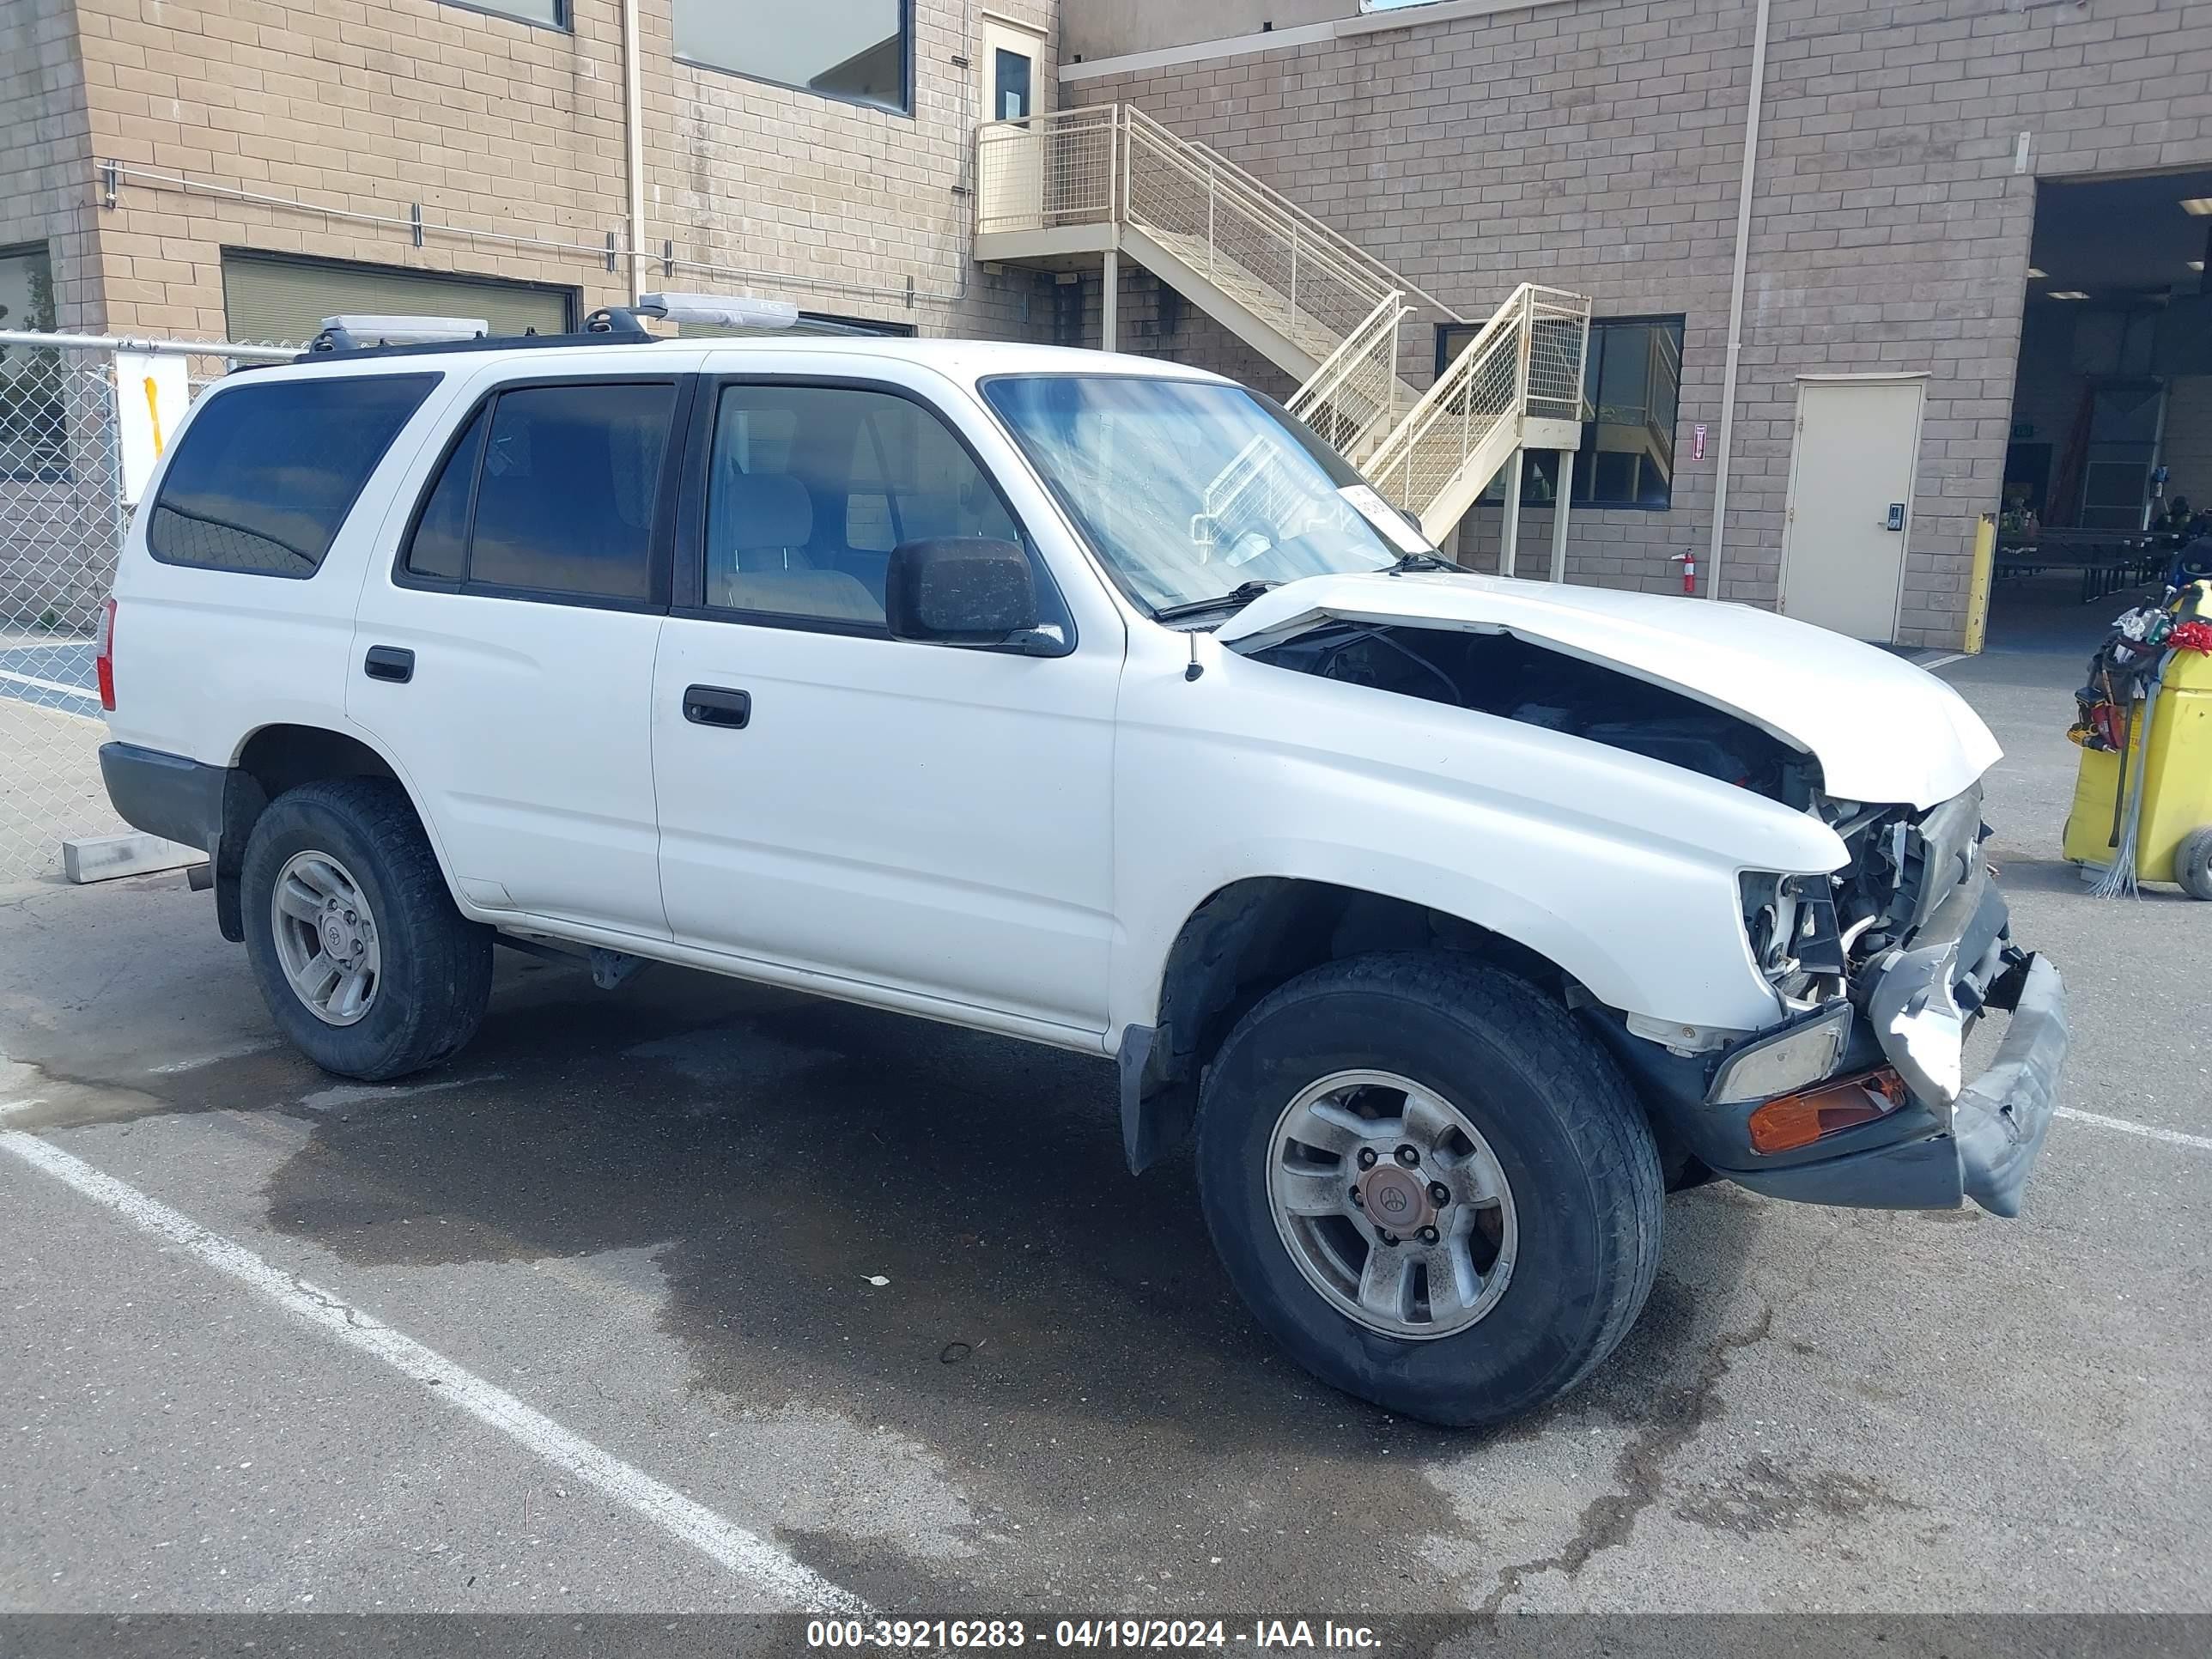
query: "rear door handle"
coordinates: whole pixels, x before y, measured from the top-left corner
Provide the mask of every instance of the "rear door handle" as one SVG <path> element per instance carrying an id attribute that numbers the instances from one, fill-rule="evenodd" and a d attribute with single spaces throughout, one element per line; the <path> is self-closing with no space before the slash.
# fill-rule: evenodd
<path id="1" fill-rule="evenodd" d="M 749 724 L 750 710 L 750 693 L 738 690 L 696 684 L 688 687 L 684 694 L 683 712 L 686 720 L 700 725 L 742 730 Z"/>
<path id="2" fill-rule="evenodd" d="M 415 659 L 414 653 L 410 649 L 380 645 L 368 647 L 364 662 L 364 673 L 372 679 L 404 684 L 411 680 Z"/>

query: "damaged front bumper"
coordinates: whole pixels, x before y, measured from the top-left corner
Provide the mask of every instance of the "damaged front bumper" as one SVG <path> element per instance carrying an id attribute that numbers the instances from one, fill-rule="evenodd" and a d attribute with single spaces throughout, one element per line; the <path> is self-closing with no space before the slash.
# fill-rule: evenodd
<path id="1" fill-rule="evenodd" d="M 1978 868 L 1945 898 L 1905 949 L 1892 951 L 1863 973 L 1855 996 L 1880 1055 L 1905 1079 L 1911 1104 L 1881 1122 L 1806 1149 L 1797 1160 L 1778 1166 L 1746 1155 L 1716 1172 L 1771 1196 L 1823 1204 L 1889 1208 L 1951 1208 L 1968 1197 L 1995 1215 L 2017 1216 L 2022 1191 L 2054 1110 L 2057 1080 L 2069 1042 L 2063 985 L 2055 966 L 2009 944 L 2008 909 L 1985 869 Z M 1965 1035 L 1976 1016 L 1991 1008 L 2010 1010 L 2012 1018 L 1990 1066 L 1970 1082 L 1963 1077 Z M 1855 1060 L 1848 1056 L 1837 1072 L 1847 1073 Z"/>

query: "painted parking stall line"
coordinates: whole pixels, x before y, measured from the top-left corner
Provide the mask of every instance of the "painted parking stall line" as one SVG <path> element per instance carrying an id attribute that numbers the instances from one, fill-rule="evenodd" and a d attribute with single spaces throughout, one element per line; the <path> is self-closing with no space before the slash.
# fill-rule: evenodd
<path id="1" fill-rule="evenodd" d="M 2055 1108 L 2055 1116 L 2164 1143 L 2185 1146 L 2212 1152 L 2212 1137 L 2194 1134 L 2069 1107 Z"/>
<path id="2" fill-rule="evenodd" d="M 0 1148 L 240 1283 L 324 1334 L 376 1358 L 502 1433 L 528 1451 L 594 1488 L 759 1589 L 805 1611 L 852 1614 L 869 1611 L 861 1598 L 810 1570 L 776 1545 L 714 1512 L 564 1427 L 508 1393 L 296 1275 L 287 1273 L 252 1252 L 35 1135 L 17 1130 L 0 1130 Z"/>

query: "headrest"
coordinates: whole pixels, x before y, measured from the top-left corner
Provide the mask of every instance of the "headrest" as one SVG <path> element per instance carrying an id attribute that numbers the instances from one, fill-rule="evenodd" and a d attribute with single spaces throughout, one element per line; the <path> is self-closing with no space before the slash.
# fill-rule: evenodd
<path id="1" fill-rule="evenodd" d="M 727 526 L 727 546 L 737 549 L 792 549 L 805 547 L 811 537 L 813 515 L 811 498 L 803 485 L 788 475 L 778 473 L 747 473 L 731 471 L 722 480 L 727 500 L 714 515 L 719 525 Z"/>

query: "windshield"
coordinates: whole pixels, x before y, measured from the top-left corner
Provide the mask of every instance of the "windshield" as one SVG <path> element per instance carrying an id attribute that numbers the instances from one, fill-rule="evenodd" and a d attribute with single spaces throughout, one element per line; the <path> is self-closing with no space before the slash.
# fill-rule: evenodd
<path id="1" fill-rule="evenodd" d="M 1197 605 L 1309 575 L 1379 571 L 1428 546 L 1342 459 L 1268 400 L 1231 385 L 1129 376 L 998 377 L 984 384 L 985 395 L 1126 589 L 1158 611 Z"/>

